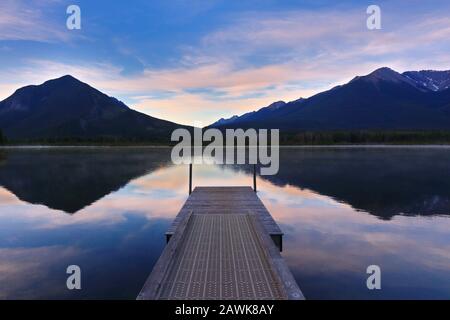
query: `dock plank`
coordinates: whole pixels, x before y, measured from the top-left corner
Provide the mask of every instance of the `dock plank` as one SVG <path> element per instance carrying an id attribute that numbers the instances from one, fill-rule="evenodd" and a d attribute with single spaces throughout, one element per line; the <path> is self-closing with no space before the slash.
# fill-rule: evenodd
<path id="1" fill-rule="evenodd" d="M 280 229 L 251 188 L 241 187 L 202 187 L 195 189 L 178 215 L 170 230 L 172 237 L 139 294 L 138 299 L 157 299 L 184 300 L 191 299 L 214 300 L 258 300 L 305 299 L 274 242 L 270 231 L 282 234 Z"/>
<path id="2" fill-rule="evenodd" d="M 183 219 L 184 215 L 194 209 L 196 213 L 219 214 L 230 214 L 249 210 L 256 214 L 266 230 L 272 236 L 282 236 L 283 233 L 261 201 L 251 187 L 240 186 L 236 187 L 196 187 L 183 206 L 179 213 L 165 234 L 170 237 L 175 231 L 179 222 Z"/>

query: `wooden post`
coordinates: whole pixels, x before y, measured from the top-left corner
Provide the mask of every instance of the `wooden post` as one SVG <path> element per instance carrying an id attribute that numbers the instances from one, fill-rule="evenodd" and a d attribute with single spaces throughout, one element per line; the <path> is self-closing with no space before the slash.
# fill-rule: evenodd
<path id="1" fill-rule="evenodd" d="M 189 196 L 192 192 L 192 163 L 190 163 L 189 166 Z"/>
<path id="2" fill-rule="evenodd" d="M 254 164 L 253 167 L 253 188 L 255 193 L 257 192 L 256 181 L 256 164 Z"/>

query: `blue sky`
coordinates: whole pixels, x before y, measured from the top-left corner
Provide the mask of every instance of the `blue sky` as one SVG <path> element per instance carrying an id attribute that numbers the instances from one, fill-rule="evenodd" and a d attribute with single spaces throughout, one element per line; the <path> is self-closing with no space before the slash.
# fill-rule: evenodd
<path id="1" fill-rule="evenodd" d="M 131 1 L 1 0 L 0 5 L 0 99 L 4 99 L 21 86 L 41 83 L 48 79 L 70 74 L 110 95 L 117 97 L 133 108 L 151 115 L 185 124 L 206 125 L 221 117 L 226 117 L 260 108 L 278 100 L 287 101 L 309 96 L 347 81 L 357 75 L 366 74 L 381 66 L 388 66 L 398 71 L 426 69 L 450 70 L 450 1 L 327 1 L 215 0 Z M 382 30 L 368 30 L 366 26 L 366 7 L 371 4 L 380 5 L 382 17 Z M 66 25 L 66 7 L 72 3 L 81 7 L 82 30 L 67 30 Z"/>

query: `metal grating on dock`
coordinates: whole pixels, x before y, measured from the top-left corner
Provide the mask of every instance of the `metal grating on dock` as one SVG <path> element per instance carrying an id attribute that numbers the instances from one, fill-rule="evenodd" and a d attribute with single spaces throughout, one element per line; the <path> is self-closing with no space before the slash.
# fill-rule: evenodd
<path id="1" fill-rule="evenodd" d="M 220 191 L 216 188 L 211 188 L 212 197 L 205 197 L 209 188 L 202 188 L 185 213 L 178 220 L 172 237 L 142 289 L 138 299 L 170 299 L 247 300 L 303 299 L 303 295 L 261 220 L 260 216 L 248 209 L 254 208 L 253 204 L 243 203 L 245 198 L 240 190 L 233 187 L 223 187 Z M 228 202 L 220 204 L 221 210 L 206 210 L 212 207 L 211 200 L 219 193 L 228 195 Z M 192 206 L 194 201 L 202 205 Z M 229 195 L 235 195 L 236 199 L 231 199 Z M 209 202 L 205 205 L 202 199 Z"/>
<path id="2" fill-rule="evenodd" d="M 177 256 L 161 291 L 160 299 L 280 299 L 285 298 L 273 270 L 267 261 L 261 244 L 251 224 L 250 217 L 242 214 L 216 215 L 194 214 L 186 231 L 187 235 L 182 244 L 180 252 Z"/>
<path id="3" fill-rule="evenodd" d="M 281 239 L 283 234 L 281 230 L 252 188 L 243 186 L 236 187 L 196 187 L 183 206 L 166 233 L 168 239 L 173 235 L 178 226 L 180 221 L 184 219 L 185 215 L 194 210 L 196 214 L 224 214 L 245 213 L 251 211 L 257 218 L 274 241 L 281 251 L 282 247 Z"/>

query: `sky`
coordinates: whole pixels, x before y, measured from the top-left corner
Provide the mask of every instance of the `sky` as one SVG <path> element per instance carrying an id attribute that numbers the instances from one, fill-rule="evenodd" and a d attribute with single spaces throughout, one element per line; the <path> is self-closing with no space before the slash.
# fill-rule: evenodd
<path id="1" fill-rule="evenodd" d="M 385 66 L 401 72 L 409 70 L 450 70 L 450 0 L 392 0 L 388 1 L 268 0 L 136 0 L 130 1 L 82 0 L 0 0 L 0 101 L 9 96 L 19 87 L 32 84 L 40 84 L 47 80 L 69 74 L 111 96 L 118 98 L 132 108 L 149 115 L 183 124 L 205 126 L 221 118 L 256 110 L 278 100 L 290 101 L 310 96 Z M 79 5 L 81 12 L 81 30 L 69 30 L 66 26 L 67 15 L 66 10 L 69 5 Z M 366 25 L 368 5 L 379 5 L 381 12 L 381 30 L 369 30 Z"/>

